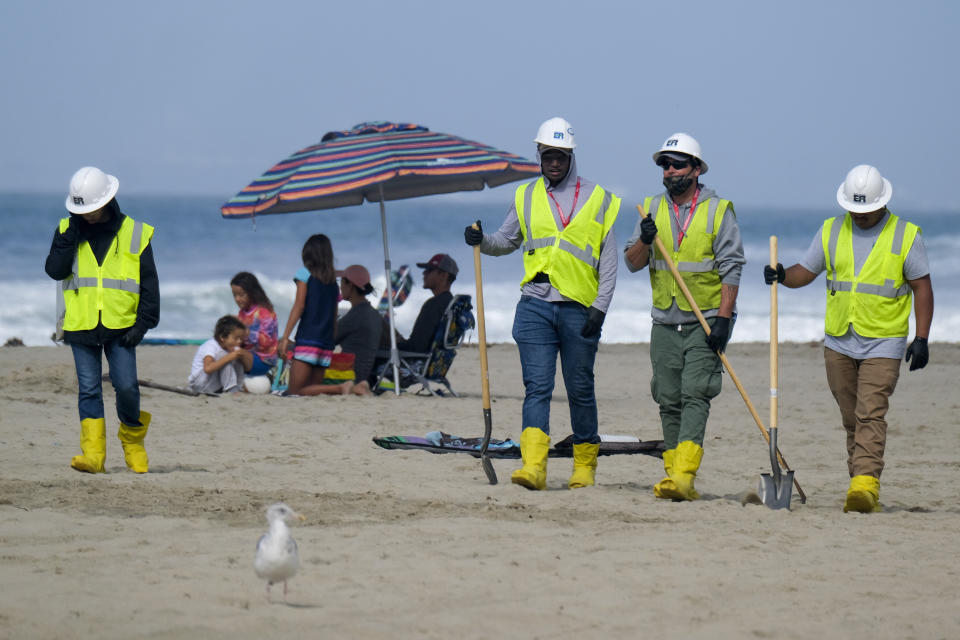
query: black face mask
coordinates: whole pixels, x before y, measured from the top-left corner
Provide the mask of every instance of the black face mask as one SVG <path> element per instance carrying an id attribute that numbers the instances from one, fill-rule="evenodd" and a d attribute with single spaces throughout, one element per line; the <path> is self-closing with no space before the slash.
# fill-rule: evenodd
<path id="1" fill-rule="evenodd" d="M 663 184 L 671 195 L 677 196 L 686 192 L 693 183 L 694 179 L 690 174 L 686 176 L 672 176 L 663 178 Z"/>

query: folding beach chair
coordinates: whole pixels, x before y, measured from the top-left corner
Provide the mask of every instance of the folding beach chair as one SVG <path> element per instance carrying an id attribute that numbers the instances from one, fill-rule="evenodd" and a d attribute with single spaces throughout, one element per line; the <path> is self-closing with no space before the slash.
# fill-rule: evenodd
<path id="1" fill-rule="evenodd" d="M 441 384 L 450 395 L 457 397 L 446 376 L 458 349 L 467 331 L 475 327 L 475 320 L 472 310 L 471 295 L 459 294 L 454 296 L 445 311 L 432 341 L 430 350 L 424 353 L 399 351 L 400 384 L 402 389 L 418 382 L 421 386 L 416 393 L 426 391 L 435 396 L 444 396 L 445 392 L 440 388 Z M 376 383 L 373 387 L 376 392 L 392 389 L 394 382 L 388 377 L 393 373 L 389 361 L 390 351 L 380 351 L 377 355 L 378 359 L 384 359 L 388 361 L 379 365 Z"/>

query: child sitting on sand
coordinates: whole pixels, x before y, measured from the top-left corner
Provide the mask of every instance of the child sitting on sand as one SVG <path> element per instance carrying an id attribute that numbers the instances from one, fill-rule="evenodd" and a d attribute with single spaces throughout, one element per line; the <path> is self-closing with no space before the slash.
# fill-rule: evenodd
<path id="1" fill-rule="evenodd" d="M 254 274 L 247 272 L 239 272 L 231 279 L 230 284 L 235 301 L 239 308 L 238 317 L 249 331 L 242 346 L 245 352 L 240 356 L 245 373 L 250 376 L 263 376 L 276 364 L 277 356 L 278 330 L 277 318 L 270 300 Z"/>
<path id="2" fill-rule="evenodd" d="M 241 346 L 247 335 L 247 327 L 235 316 L 227 315 L 220 318 L 216 324 L 213 337 L 200 345 L 193 360 L 188 383 L 188 388 L 197 393 L 210 393 L 242 391 L 243 372 L 242 357 L 246 352 Z"/>

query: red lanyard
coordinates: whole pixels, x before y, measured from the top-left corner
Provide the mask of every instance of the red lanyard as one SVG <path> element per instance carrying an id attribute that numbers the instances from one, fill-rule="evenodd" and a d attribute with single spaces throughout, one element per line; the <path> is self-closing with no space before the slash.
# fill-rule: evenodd
<path id="1" fill-rule="evenodd" d="M 578 177 L 575 190 L 575 193 L 569 217 L 565 217 L 561 208 L 558 202 L 551 191 L 548 191 L 548 194 L 555 204 L 564 228 L 569 224 L 570 219 L 576 210 L 576 207 L 579 196 L 581 183 L 580 178 Z"/>
<path id="2" fill-rule="evenodd" d="M 671 198 L 671 204 L 673 205 L 677 222 L 681 227 L 678 234 L 678 249 L 680 244 L 681 244 L 691 220 L 696 207 L 698 198 L 700 193 L 699 187 L 695 192 L 685 222 L 681 224 L 679 210 L 679 206 Z"/>

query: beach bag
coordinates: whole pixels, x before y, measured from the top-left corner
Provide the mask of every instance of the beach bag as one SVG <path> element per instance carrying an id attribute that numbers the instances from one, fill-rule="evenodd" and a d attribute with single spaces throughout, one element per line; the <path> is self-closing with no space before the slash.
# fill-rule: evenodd
<path id="1" fill-rule="evenodd" d="M 355 379 L 354 365 L 355 361 L 355 354 L 346 352 L 333 353 L 330 364 L 324 371 L 324 379 L 323 384 L 328 385 L 340 384 Z"/>

